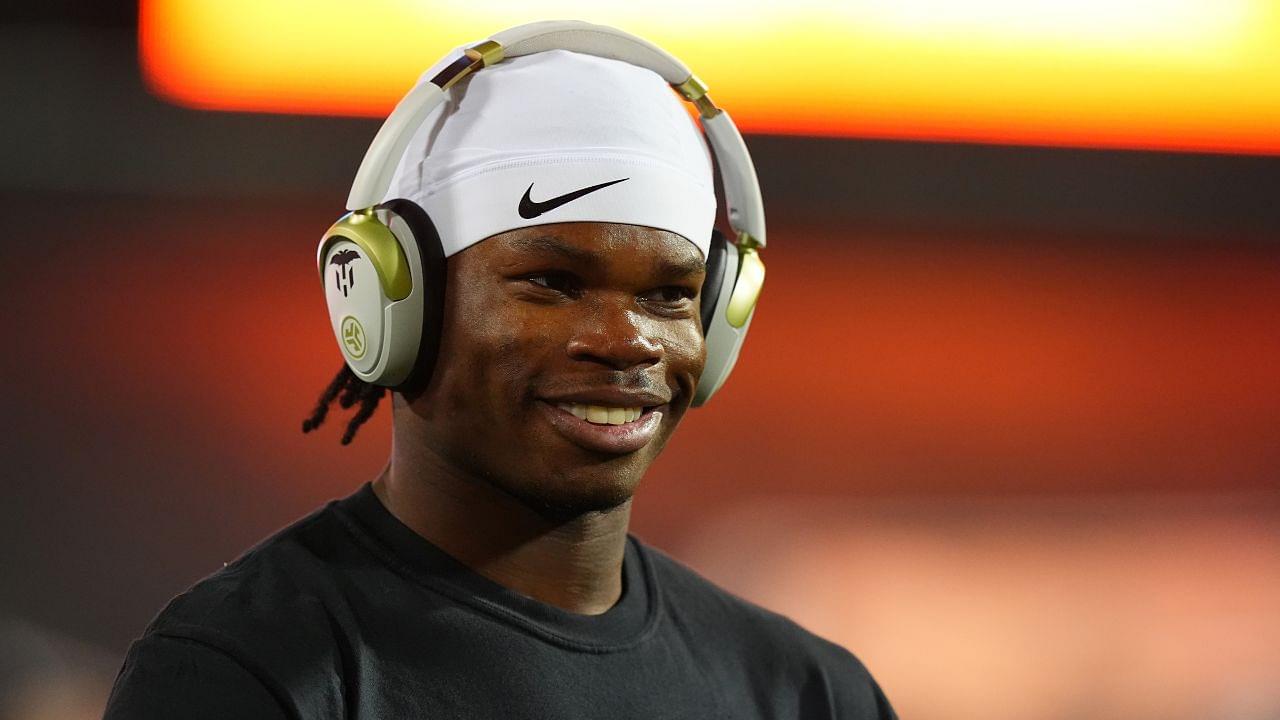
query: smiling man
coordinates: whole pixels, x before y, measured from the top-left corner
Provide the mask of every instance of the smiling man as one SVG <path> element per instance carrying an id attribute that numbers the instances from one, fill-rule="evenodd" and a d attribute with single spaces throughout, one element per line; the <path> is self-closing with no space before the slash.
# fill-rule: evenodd
<path id="1" fill-rule="evenodd" d="M 112 692 L 106 718 L 211 717 L 296 718 L 894 718 L 893 710 L 863 665 L 850 652 L 720 588 L 627 532 L 634 493 L 697 395 L 709 363 L 704 318 L 715 206 L 709 149 L 680 101 L 656 72 L 624 62 L 560 49 L 503 61 L 453 88 L 447 103 L 427 115 L 389 180 L 384 208 L 411 264 L 408 286 L 398 285 L 395 263 L 374 241 L 325 240 L 320 255 L 335 331 L 348 361 L 303 429 L 320 424 L 331 401 L 362 406 L 346 436 L 375 408 L 385 389 L 356 377 L 392 363 L 366 356 L 386 352 L 388 292 L 413 299 L 413 288 L 425 288 L 411 375 L 392 385 L 393 443 L 390 461 L 377 478 L 276 533 L 169 603 L 132 646 Z M 379 313 L 358 316 L 361 293 L 377 293 Z"/>

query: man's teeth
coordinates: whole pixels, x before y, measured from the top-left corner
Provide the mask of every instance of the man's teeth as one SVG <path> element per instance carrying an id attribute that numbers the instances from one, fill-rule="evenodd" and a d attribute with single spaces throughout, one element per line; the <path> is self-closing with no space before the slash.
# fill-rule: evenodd
<path id="1" fill-rule="evenodd" d="M 558 407 L 571 413 L 580 419 L 597 424 L 619 425 L 637 420 L 643 412 L 643 407 L 610 407 L 577 403 L 557 403 Z"/>

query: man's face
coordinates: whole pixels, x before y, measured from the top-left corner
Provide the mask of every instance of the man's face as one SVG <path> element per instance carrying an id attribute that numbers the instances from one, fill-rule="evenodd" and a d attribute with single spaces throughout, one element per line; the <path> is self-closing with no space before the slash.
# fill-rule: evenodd
<path id="1" fill-rule="evenodd" d="M 702 255 L 691 242 L 671 232 L 628 224 L 575 222 L 523 228 L 493 236 L 449 258 L 441 352 L 428 388 L 411 405 L 427 426 L 425 441 L 449 465 L 494 484 L 545 515 L 565 517 L 614 507 L 630 498 L 689 406 L 705 362 L 705 347 L 699 317 L 699 293 L 705 270 Z"/>

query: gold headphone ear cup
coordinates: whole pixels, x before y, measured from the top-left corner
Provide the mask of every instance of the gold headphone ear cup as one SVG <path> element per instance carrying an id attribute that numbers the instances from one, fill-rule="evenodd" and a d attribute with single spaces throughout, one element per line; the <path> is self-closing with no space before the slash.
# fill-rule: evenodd
<path id="1" fill-rule="evenodd" d="M 728 300 L 724 315 L 732 327 L 742 327 L 751 316 L 762 292 L 765 275 L 765 266 L 756 247 L 738 247 L 738 267 L 732 294 Z"/>
<path id="2" fill-rule="evenodd" d="M 347 365 L 358 378 L 374 385 L 395 386 L 411 371 L 421 329 L 421 261 L 416 247 L 402 239 L 409 234 L 406 225 L 392 214 L 380 208 L 369 208 L 345 215 L 325 233 L 317 250 L 317 260 L 333 330 Z"/>

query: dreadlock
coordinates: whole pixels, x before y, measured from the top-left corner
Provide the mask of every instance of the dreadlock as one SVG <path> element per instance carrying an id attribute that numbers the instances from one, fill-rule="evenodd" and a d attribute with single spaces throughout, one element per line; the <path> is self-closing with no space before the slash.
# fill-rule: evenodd
<path id="1" fill-rule="evenodd" d="M 312 414 L 302 422 L 302 430 L 304 434 L 316 428 L 324 422 L 331 404 L 335 398 L 343 409 L 347 409 L 359 402 L 361 407 L 349 421 L 340 442 L 345 446 L 350 443 L 358 429 L 373 413 L 386 391 L 385 387 L 368 383 L 358 378 L 345 362 L 338 373 L 322 393 Z"/>

